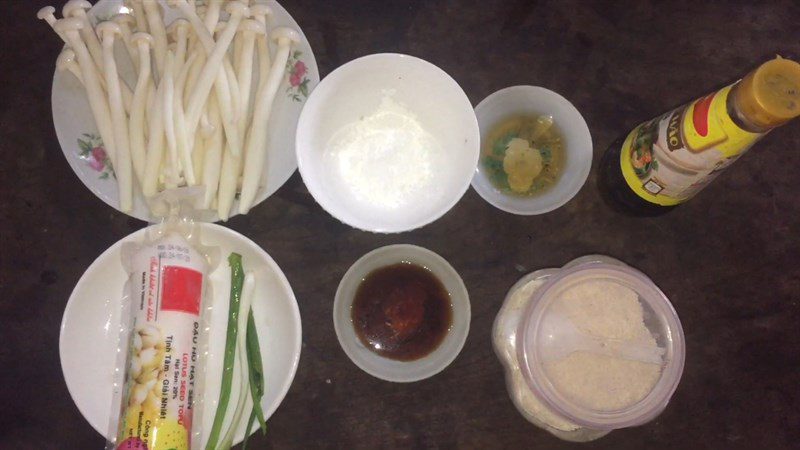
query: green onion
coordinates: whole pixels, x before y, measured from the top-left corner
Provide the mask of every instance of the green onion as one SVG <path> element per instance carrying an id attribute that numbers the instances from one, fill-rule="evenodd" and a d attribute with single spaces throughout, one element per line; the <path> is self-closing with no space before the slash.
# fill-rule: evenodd
<path id="1" fill-rule="evenodd" d="M 205 450 L 215 450 L 225 417 L 231 392 L 231 383 L 233 375 L 238 328 L 237 323 L 239 308 L 244 280 L 241 254 L 231 253 L 227 259 L 231 268 L 231 278 L 230 301 L 225 351 L 224 355 L 222 380 L 219 400 L 210 435 Z"/>
<path id="2" fill-rule="evenodd" d="M 253 412 L 258 420 L 263 435 L 266 435 L 266 426 L 265 419 L 261 405 L 261 399 L 264 394 L 264 381 L 263 366 L 258 337 L 253 315 L 251 310 L 248 318 L 246 335 L 247 355 L 250 377 L 250 387 L 253 404 Z M 247 433 L 249 434 L 251 424 L 248 424 Z"/>
<path id="3" fill-rule="evenodd" d="M 255 422 L 256 416 L 255 410 L 251 410 L 251 411 L 247 424 L 246 430 L 242 444 L 242 450 L 246 450 L 249 437 L 250 433 L 249 432 L 254 422 Z"/>
<path id="4" fill-rule="evenodd" d="M 255 286 L 255 278 L 252 272 L 246 272 L 242 292 L 242 301 L 240 307 L 240 312 L 238 326 L 242 332 L 238 334 L 237 343 L 237 368 L 240 387 L 231 422 L 228 429 L 223 438 L 219 447 L 221 450 L 229 450 L 232 446 L 234 434 L 240 423 L 248 395 L 249 389 L 248 372 L 245 366 L 249 365 L 246 359 L 246 322 L 249 317 Z"/>

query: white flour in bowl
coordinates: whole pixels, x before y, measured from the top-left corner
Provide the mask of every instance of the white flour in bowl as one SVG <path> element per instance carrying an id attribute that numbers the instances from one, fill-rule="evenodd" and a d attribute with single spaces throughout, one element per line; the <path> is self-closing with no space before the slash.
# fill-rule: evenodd
<path id="1" fill-rule="evenodd" d="M 325 162 L 333 172 L 333 178 L 359 203 L 369 208 L 390 211 L 422 205 L 439 196 L 436 186 L 448 173 L 442 147 L 432 135 L 424 129 L 413 113 L 387 95 L 382 100 L 378 109 L 373 113 L 348 124 L 334 134 L 328 143 L 324 155 Z"/>

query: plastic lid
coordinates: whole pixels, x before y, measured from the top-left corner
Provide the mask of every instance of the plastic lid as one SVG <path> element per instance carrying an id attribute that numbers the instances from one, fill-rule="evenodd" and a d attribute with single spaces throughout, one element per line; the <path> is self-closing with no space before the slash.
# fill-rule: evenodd
<path id="1" fill-rule="evenodd" d="M 639 425 L 653 419 L 665 408 L 677 386 L 683 371 L 685 346 L 682 328 L 676 313 L 664 294 L 643 273 L 624 265 L 590 262 L 562 270 L 534 293 L 517 333 L 518 355 L 522 371 L 530 388 L 551 409 L 570 421 L 587 428 L 607 430 Z"/>
<path id="2" fill-rule="evenodd" d="M 741 113 L 754 124 L 763 128 L 774 128 L 799 115 L 800 115 L 800 64 L 792 60 L 777 58 L 766 62 L 743 78 L 737 88 L 737 98 L 736 105 Z"/>

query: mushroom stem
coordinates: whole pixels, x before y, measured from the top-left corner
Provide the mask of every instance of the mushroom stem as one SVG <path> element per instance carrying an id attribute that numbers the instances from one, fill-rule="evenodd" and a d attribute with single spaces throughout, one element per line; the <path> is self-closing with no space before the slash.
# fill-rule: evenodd
<path id="1" fill-rule="evenodd" d="M 136 31 L 141 32 L 147 33 L 148 31 L 146 15 L 145 15 L 143 7 L 142 0 L 130 0 L 130 9 L 132 10 L 133 14 L 136 24 Z"/>
<path id="2" fill-rule="evenodd" d="M 217 202 L 217 210 L 219 217 L 222 221 L 227 221 L 230 216 L 230 213 L 236 193 L 239 174 L 241 174 L 242 158 L 235 156 L 227 145 L 223 155 L 223 160 L 220 175 Z"/>
<path id="3" fill-rule="evenodd" d="M 206 8 L 204 17 L 203 22 L 207 30 L 211 33 L 214 31 L 219 20 L 220 13 L 223 0 L 210 0 Z"/>
<path id="4" fill-rule="evenodd" d="M 239 89 L 239 111 L 238 122 L 240 125 L 239 131 L 243 137 L 246 133 L 250 116 L 250 102 L 253 73 L 253 64 L 255 45 L 255 40 L 258 35 L 266 35 L 266 30 L 264 25 L 255 20 L 249 19 L 242 22 L 241 29 L 241 52 L 239 64 L 237 65 L 236 70 L 238 77 L 237 81 Z"/>
<path id="5" fill-rule="evenodd" d="M 179 159 L 175 134 L 174 107 L 174 55 L 171 50 L 168 50 L 164 66 L 164 72 L 160 83 L 164 86 L 164 93 L 161 106 L 164 115 L 163 119 L 164 123 L 168 154 L 168 168 L 166 180 L 167 188 L 177 187 L 181 166 Z"/>
<path id="6" fill-rule="evenodd" d="M 139 58 L 139 71 L 132 102 L 129 127 L 131 147 L 131 157 L 135 174 L 141 185 L 144 181 L 146 153 L 145 129 L 144 125 L 147 94 L 151 85 L 150 48 L 152 37 L 145 33 L 135 33 L 132 37 L 132 43 L 136 45 Z"/>
<path id="7" fill-rule="evenodd" d="M 163 73 L 167 49 L 167 41 L 166 32 L 159 5 L 155 0 L 142 0 L 143 8 L 150 32 L 154 39 L 154 51 L 157 70 L 159 74 Z"/>
<path id="8" fill-rule="evenodd" d="M 184 105 L 184 109 L 188 108 L 188 102 L 191 92 L 193 92 L 197 79 L 205 63 L 206 55 L 202 49 L 192 52 L 198 55 L 194 60 L 190 69 L 184 89 L 183 97 Z"/>
<path id="9" fill-rule="evenodd" d="M 126 50 L 135 72 L 139 70 L 138 66 L 139 62 L 136 46 L 132 43 L 131 39 L 132 33 L 131 26 L 135 24 L 135 20 L 130 14 L 124 13 L 113 16 L 112 20 L 120 27 L 122 39 Z"/>
<path id="10" fill-rule="evenodd" d="M 256 37 L 259 65 L 259 80 L 265 80 L 268 76 L 271 63 L 269 44 L 269 39 L 266 33 L 257 35 Z M 255 20 L 263 25 L 265 32 L 268 18 L 272 16 L 273 12 L 268 6 L 260 3 L 258 3 L 251 8 L 251 12 L 254 19 Z"/>
<path id="11" fill-rule="evenodd" d="M 211 124 L 215 127 L 213 132 L 210 138 L 206 140 L 204 160 L 202 167 L 202 178 L 205 189 L 203 200 L 201 205 L 202 209 L 207 209 L 211 208 L 212 202 L 216 197 L 218 192 L 220 173 L 220 167 L 222 164 L 222 157 L 224 146 L 224 136 L 221 124 L 221 120 L 215 97 L 211 97 L 209 101 L 208 111 Z"/>
<path id="12" fill-rule="evenodd" d="M 37 11 L 37 18 L 45 21 L 49 24 L 52 29 L 57 20 L 54 14 L 55 10 L 54 6 L 46 6 Z M 66 43 L 66 39 L 62 33 L 56 32 L 57 35 Z"/>
<path id="13" fill-rule="evenodd" d="M 113 164 L 115 164 L 116 151 L 113 127 L 111 122 L 109 106 L 101 84 L 96 65 L 81 37 L 79 30 L 84 26 L 84 22 L 77 18 L 65 18 L 57 21 L 54 26 L 55 30 L 64 35 L 68 44 L 76 54 L 90 106 L 100 135 L 107 153 Z"/>
<path id="14" fill-rule="evenodd" d="M 66 18 L 73 17 L 82 21 L 84 26 L 79 31 L 94 62 L 101 73 L 106 69 L 103 66 L 102 48 L 99 40 L 86 13 L 92 6 L 87 0 L 69 0 L 62 9 L 62 15 Z"/>
<path id="15" fill-rule="evenodd" d="M 77 78 L 82 85 L 84 85 L 84 81 L 79 68 L 78 64 L 75 60 L 75 53 L 70 47 L 64 47 L 62 51 L 57 58 L 56 65 L 58 71 L 69 71 Z"/>
<path id="16" fill-rule="evenodd" d="M 216 43 L 210 51 L 206 48 L 208 54 L 206 62 L 200 74 L 190 97 L 187 112 L 188 135 L 193 139 L 204 104 L 208 97 L 212 84 L 216 85 L 216 92 L 226 136 L 231 150 L 236 154 L 241 153 L 241 141 L 234 123 L 229 83 L 224 70 L 224 60 L 242 16 L 247 12 L 248 8 L 238 1 L 233 1 L 227 5 L 230 16 L 227 26 Z M 206 39 L 211 39 L 210 34 L 205 30 L 199 30 L 195 28 L 196 33 L 205 47 L 208 43 Z M 183 12 L 187 14 L 188 5 L 184 0 L 177 1 Z M 195 21 L 190 18 L 190 22 L 195 26 Z"/>
<path id="17" fill-rule="evenodd" d="M 189 58 L 177 74 L 174 89 L 174 101 L 172 105 L 174 117 L 176 140 L 178 153 L 181 160 L 184 173 L 184 177 L 188 185 L 191 186 L 196 184 L 196 176 L 192 156 L 193 149 L 189 147 L 189 141 L 186 130 L 185 117 L 185 113 L 183 107 L 183 89 L 192 63 L 197 56 L 197 53 L 193 53 Z"/>
<path id="18" fill-rule="evenodd" d="M 147 143 L 146 158 L 144 182 L 142 186 L 143 193 L 147 197 L 151 197 L 157 193 L 160 168 L 164 154 L 164 128 L 163 99 L 165 83 L 161 82 L 154 94 L 152 107 L 149 107 L 148 114 L 148 124 L 149 134 Z"/>
<path id="19" fill-rule="evenodd" d="M 260 80 L 254 107 L 253 124 L 264 124 L 268 123 L 274 98 L 283 79 L 292 44 L 300 41 L 299 34 L 294 30 L 284 27 L 279 27 L 272 31 L 271 36 L 278 44 L 277 52 L 268 76 L 265 80 Z M 247 213 L 255 200 L 262 174 L 265 168 L 267 151 L 266 144 L 267 126 L 251 126 L 246 142 L 244 172 L 239 207 L 239 212 L 243 214 Z"/>
<path id="20" fill-rule="evenodd" d="M 244 122 L 240 120 L 241 116 L 240 91 L 236 75 L 230 62 L 226 59 L 223 63 L 223 67 L 225 71 L 228 82 L 230 99 L 232 120 L 237 128 L 237 136 L 245 136 L 246 130 L 241 127 Z"/>
<path id="21" fill-rule="evenodd" d="M 102 52 L 109 103 L 116 150 L 113 162 L 119 190 L 120 209 L 124 212 L 131 212 L 133 200 L 133 190 L 129 141 L 128 121 L 123 107 L 120 89 L 120 82 L 114 57 L 114 46 L 115 36 L 121 33 L 119 26 L 113 22 L 102 22 L 97 28 L 102 37 Z"/>

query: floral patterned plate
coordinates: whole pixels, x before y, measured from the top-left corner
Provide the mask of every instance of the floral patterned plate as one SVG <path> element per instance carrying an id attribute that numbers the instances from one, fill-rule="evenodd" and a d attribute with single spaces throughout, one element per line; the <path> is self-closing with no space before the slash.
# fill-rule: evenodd
<path id="1" fill-rule="evenodd" d="M 302 40 L 294 49 L 289 59 L 286 76 L 274 104 L 268 127 L 268 152 L 264 182 L 255 202 L 260 203 L 271 195 L 287 181 L 297 167 L 295 152 L 295 133 L 299 116 L 303 105 L 310 92 L 319 82 L 318 68 L 311 48 L 297 23 L 283 7 L 275 1 L 266 1 L 274 13 L 268 27 L 283 26 L 292 27 L 300 32 Z M 70 73 L 56 71 L 53 78 L 52 93 L 53 120 L 60 145 L 69 164 L 81 181 L 97 196 L 110 206 L 119 209 L 117 186 L 113 171 L 98 133 L 84 89 L 76 78 Z M 117 13 L 126 11 L 121 0 L 100 0 L 89 12 L 95 21 L 105 20 Z M 147 221 L 154 220 L 139 190 L 135 189 L 133 210 L 128 215 Z M 126 57 L 119 58 L 120 74 L 132 87 L 135 83 L 134 74 Z M 167 23 L 180 16 L 178 11 L 165 6 Z M 231 213 L 239 210 L 235 202 Z"/>

